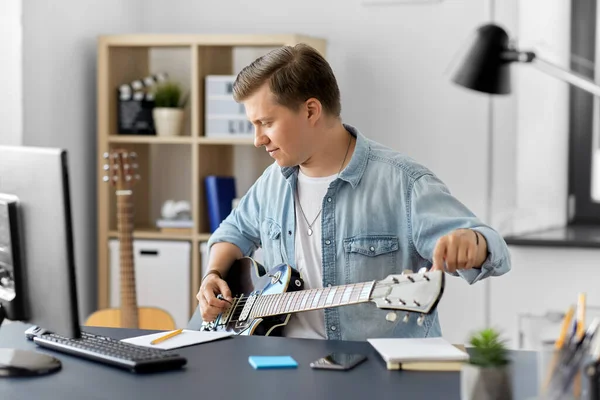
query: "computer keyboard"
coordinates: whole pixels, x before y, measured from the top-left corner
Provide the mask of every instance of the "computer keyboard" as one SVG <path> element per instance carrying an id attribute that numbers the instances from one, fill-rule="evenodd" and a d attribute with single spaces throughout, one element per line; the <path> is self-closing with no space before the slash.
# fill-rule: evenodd
<path id="1" fill-rule="evenodd" d="M 154 372 L 180 368 L 186 364 L 187 360 L 183 357 L 170 351 L 158 349 L 152 349 L 123 342 L 107 337 L 81 331 L 82 337 L 78 339 L 66 338 L 53 333 L 46 333 L 33 337 L 33 342 L 42 347 L 73 355 L 139 373 Z"/>

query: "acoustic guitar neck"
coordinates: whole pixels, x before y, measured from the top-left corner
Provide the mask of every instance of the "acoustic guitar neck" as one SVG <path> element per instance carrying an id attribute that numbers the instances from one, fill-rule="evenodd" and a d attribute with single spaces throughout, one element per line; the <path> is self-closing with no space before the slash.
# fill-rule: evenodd
<path id="1" fill-rule="evenodd" d="M 132 191 L 129 189 L 116 190 L 117 201 L 118 235 L 119 243 L 120 265 L 120 291 L 121 325 L 125 328 L 133 328 L 137 329 L 139 325 L 135 273 L 134 265 L 132 237 L 133 233 L 133 212 Z"/>

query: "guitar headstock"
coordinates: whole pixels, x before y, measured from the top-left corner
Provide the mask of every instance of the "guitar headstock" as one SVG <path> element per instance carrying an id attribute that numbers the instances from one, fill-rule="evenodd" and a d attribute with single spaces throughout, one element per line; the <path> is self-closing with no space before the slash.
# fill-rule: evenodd
<path id="1" fill-rule="evenodd" d="M 104 153 L 103 158 L 108 161 L 104 166 L 106 174 L 103 178 L 104 182 L 108 182 L 116 188 L 116 190 L 126 190 L 131 189 L 140 178 L 138 171 L 137 156 L 136 152 L 129 152 L 123 149 L 115 149 L 108 153 Z"/>
<path id="2" fill-rule="evenodd" d="M 405 274 L 390 275 L 384 279 L 376 282 L 370 300 L 376 304 L 378 308 L 396 310 L 401 310 L 423 314 L 429 314 L 435 309 L 443 293 L 445 281 L 445 276 L 443 271 L 437 270 L 436 271 Z"/>

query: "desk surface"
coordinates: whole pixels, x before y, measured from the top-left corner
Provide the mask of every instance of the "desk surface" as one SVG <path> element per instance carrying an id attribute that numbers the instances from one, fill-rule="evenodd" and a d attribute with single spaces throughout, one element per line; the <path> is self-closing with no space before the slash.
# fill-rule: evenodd
<path id="1" fill-rule="evenodd" d="M 0 399 L 22 400 L 41 399 L 183 399 L 198 398 L 260 400 L 276 398 L 297 399 L 358 399 L 387 398 L 391 395 L 404 399 L 460 399 L 460 376 L 458 372 L 427 372 L 389 371 L 379 356 L 368 342 L 352 342 L 265 337 L 234 337 L 177 350 L 189 360 L 184 370 L 156 374 L 140 375 L 41 348 L 26 339 L 23 333 L 28 325 L 14 322 L 0 327 L 0 347 L 31 349 L 54 355 L 62 361 L 64 367 L 58 373 L 37 378 L 0 378 Z M 516 400 L 536 396 L 535 353 L 513 352 L 513 378 Z M 349 371 L 312 370 L 308 363 L 332 351 L 362 352 L 368 355 L 368 360 Z M 249 355 L 291 355 L 299 364 L 298 369 L 280 370 L 254 370 L 248 363 Z M 85 327 L 86 331 L 121 339 L 147 333 L 135 330 Z"/>

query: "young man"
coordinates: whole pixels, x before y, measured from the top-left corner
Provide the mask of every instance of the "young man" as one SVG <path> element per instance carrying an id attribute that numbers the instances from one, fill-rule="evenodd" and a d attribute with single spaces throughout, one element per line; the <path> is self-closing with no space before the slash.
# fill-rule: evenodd
<path id="1" fill-rule="evenodd" d="M 366 138 L 355 127 L 342 123 L 340 116 L 340 95 L 336 80 L 328 63 L 317 51 L 306 45 L 279 48 L 256 60 L 240 72 L 234 84 L 234 98 L 245 105 L 247 115 L 255 128 L 255 147 L 264 147 L 274 160 L 209 240 L 208 272 L 197 295 L 200 313 L 204 321 L 211 321 L 230 304 L 216 297 L 220 294 L 230 302 L 231 292 L 223 279 L 234 261 L 262 246 L 266 269 L 285 262 L 301 272 L 306 289 L 383 279 L 391 273 L 400 274 L 406 269 L 417 271 L 423 267 L 443 270 L 462 277 L 471 284 L 486 277 L 504 274 L 511 269 L 508 247 L 497 232 L 481 223 L 467 208 L 451 195 L 446 187 L 431 171 L 407 157 Z M 374 337 L 424 337 L 441 335 L 437 312 L 430 313 L 419 325 L 414 317 L 406 323 L 400 318 L 385 318 L 389 311 L 377 309 L 372 303 L 359 304 L 293 314 L 283 332 L 287 336 L 310 338 L 358 340 Z"/>

